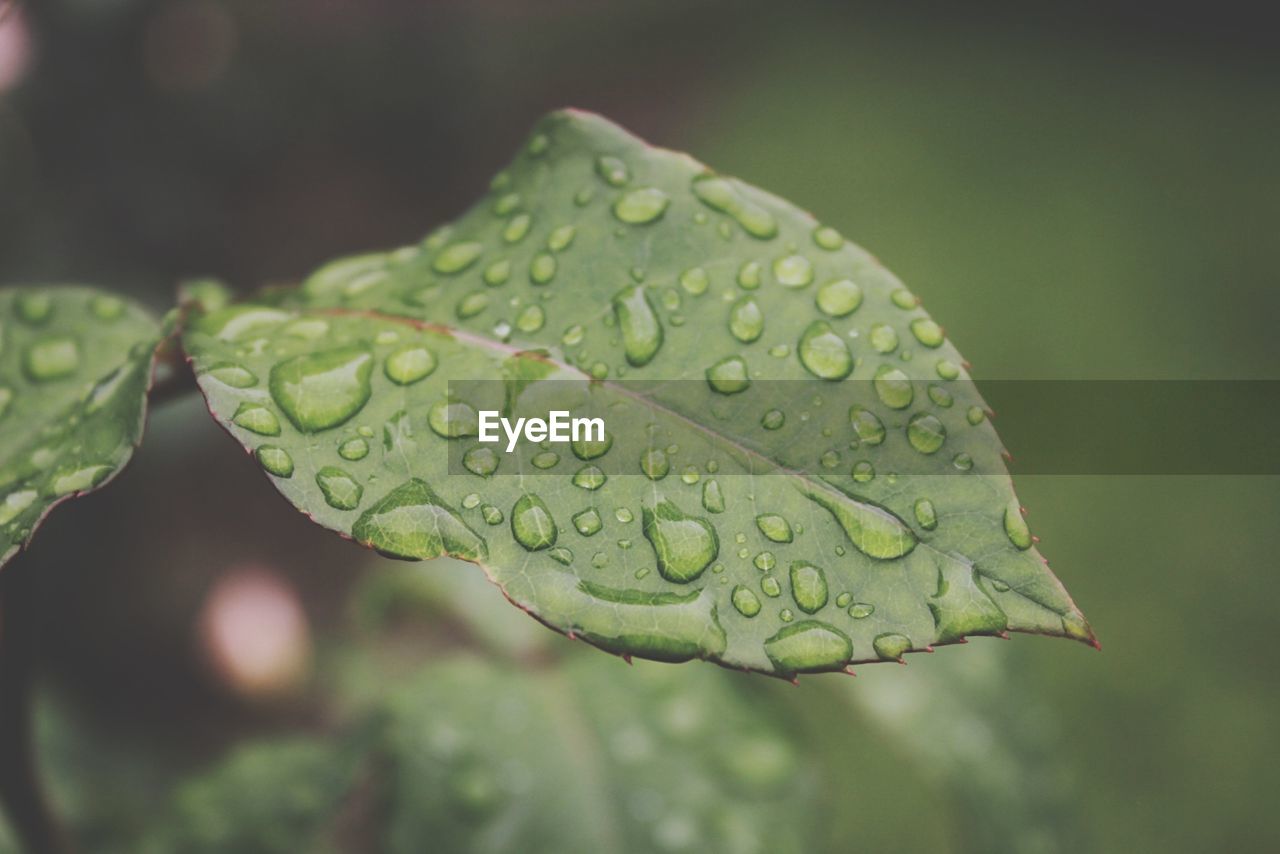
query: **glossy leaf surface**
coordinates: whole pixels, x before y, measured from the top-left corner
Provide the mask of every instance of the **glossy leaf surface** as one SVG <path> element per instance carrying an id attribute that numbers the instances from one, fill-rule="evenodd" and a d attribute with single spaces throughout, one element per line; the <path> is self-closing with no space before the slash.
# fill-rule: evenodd
<path id="1" fill-rule="evenodd" d="M 615 652 L 671 661 L 699 658 L 785 676 L 879 660 L 976 635 L 1029 631 L 1093 641 L 1091 630 L 1033 545 L 1000 457 L 1003 450 L 957 352 L 911 294 L 869 255 L 792 205 L 673 152 L 652 148 L 599 117 L 571 112 L 550 115 L 473 211 L 414 247 L 336 261 L 310 276 L 300 289 L 213 312 L 193 322 L 184 339 L 212 412 L 262 465 L 286 497 L 320 524 L 393 556 L 417 560 L 449 555 L 480 563 L 512 601 L 549 625 Z M 462 380 L 502 380 L 517 399 L 534 398 L 548 384 L 578 384 L 581 402 L 609 411 L 611 425 L 648 424 L 648 448 L 549 446 L 527 466 L 475 441 L 475 409 L 503 403 L 459 397 Z"/>
<path id="2" fill-rule="evenodd" d="M 139 307 L 119 297 L 87 287 L 32 287 L 0 291 L 0 563 L 6 562 L 29 542 L 39 523 L 57 503 L 100 487 L 127 463 L 141 437 L 154 352 L 161 335 L 160 325 Z"/>

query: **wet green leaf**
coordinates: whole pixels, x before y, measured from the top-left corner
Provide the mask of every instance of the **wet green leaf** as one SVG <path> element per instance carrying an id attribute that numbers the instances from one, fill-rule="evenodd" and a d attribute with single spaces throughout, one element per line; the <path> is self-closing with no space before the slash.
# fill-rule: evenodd
<path id="1" fill-rule="evenodd" d="M 320 524 L 393 556 L 416 560 L 451 554 L 480 564 L 513 602 L 552 626 L 614 652 L 671 661 L 701 658 L 778 675 L 843 669 L 852 662 L 886 660 L 972 635 L 1025 631 L 1093 640 L 1090 628 L 1033 546 L 1001 459 L 1002 448 L 958 354 L 901 283 L 866 253 L 794 206 L 679 154 L 651 147 L 597 116 L 569 111 L 550 115 L 476 208 L 416 246 L 335 261 L 310 276 L 299 290 L 211 312 L 193 322 L 184 339 L 212 412 L 260 462 L 286 497 Z M 638 450 L 634 431 L 598 446 L 548 446 L 526 463 L 476 441 L 476 409 L 529 405 L 552 386 L 618 425 L 650 424 Z M 464 399 L 450 381 L 505 378 L 506 398 Z"/>
<path id="2" fill-rule="evenodd" d="M 164 812 L 151 815 L 149 831 L 141 841 L 120 848 L 150 854 L 179 851 L 197 854 L 233 851 L 251 851 L 266 854 L 304 851 L 320 853 L 341 851 L 335 833 L 341 807 L 357 783 L 357 754 L 346 745 L 338 745 L 319 739 L 298 737 L 267 742 L 252 742 L 240 745 L 211 769 L 180 782 Z"/>
<path id="3" fill-rule="evenodd" d="M 126 464 L 142 434 L 146 398 L 155 348 L 161 336 L 161 326 L 138 306 L 117 296 L 86 287 L 33 287 L 0 291 L 0 565 L 28 544 L 37 526 L 57 503 L 100 487 Z"/>
<path id="4" fill-rule="evenodd" d="M 387 851 L 415 852 L 429 839 L 443 850 L 544 851 L 807 851 L 821 826 L 813 781 L 804 774 L 804 756 L 783 722 L 734 691 L 732 674 L 700 674 L 643 663 L 632 669 L 598 656 L 575 656 L 551 668 L 510 667 L 464 658 L 430 668 L 405 681 L 386 701 L 387 726 L 382 748 L 393 763 L 394 808 L 387 827 Z"/>

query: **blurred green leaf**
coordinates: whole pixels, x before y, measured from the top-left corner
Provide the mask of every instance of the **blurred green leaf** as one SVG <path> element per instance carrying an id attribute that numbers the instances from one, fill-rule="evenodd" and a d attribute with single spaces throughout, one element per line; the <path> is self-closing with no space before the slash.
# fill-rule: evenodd
<path id="1" fill-rule="evenodd" d="M 245 852 L 249 854 L 287 854 L 298 851 L 325 852 L 342 850 L 331 834 L 338 821 L 337 811 L 355 784 L 357 755 L 343 745 L 321 739 L 295 737 L 243 744 L 210 770 L 179 785 L 166 812 L 161 813 L 144 840 L 135 850 L 160 854 L 167 852 Z"/>
<path id="2" fill-rule="evenodd" d="M 259 461 L 285 496 L 318 523 L 392 556 L 416 560 L 449 555 L 479 563 L 512 601 L 547 624 L 617 653 L 673 661 L 701 658 L 778 675 L 844 669 L 850 662 L 898 659 L 907 651 L 1013 629 L 1094 640 L 1088 625 L 1034 547 L 1000 456 L 1002 448 L 955 350 L 906 289 L 873 258 L 793 206 L 681 155 L 651 147 L 597 116 L 563 111 L 546 118 L 488 196 L 463 218 L 415 247 L 339 260 L 313 274 L 300 289 L 203 315 L 183 339 L 213 414 Z M 504 409 L 537 398 L 540 387 L 577 382 L 577 400 L 619 424 L 646 424 L 645 448 L 575 446 L 522 470 L 474 440 L 476 400 L 451 397 L 451 380 L 507 379 Z M 451 477 L 450 454 L 463 461 Z"/>
<path id="3" fill-rule="evenodd" d="M 156 346 L 161 337 L 161 326 L 136 304 L 117 296 L 88 287 L 26 287 L 0 292 L 0 496 L 0 565 L 28 544 L 37 526 L 56 504 L 100 487 L 127 463 L 142 435 L 147 390 Z"/>
<path id="4" fill-rule="evenodd" d="M 417 852 L 428 838 L 447 851 L 809 851 L 821 810 L 791 733 L 733 691 L 730 674 L 705 674 L 641 663 L 633 668 L 595 655 L 571 657 L 555 667 L 517 668 L 466 658 L 429 669 L 394 691 L 387 702 L 388 722 L 383 748 L 394 765 L 387 850 Z"/>

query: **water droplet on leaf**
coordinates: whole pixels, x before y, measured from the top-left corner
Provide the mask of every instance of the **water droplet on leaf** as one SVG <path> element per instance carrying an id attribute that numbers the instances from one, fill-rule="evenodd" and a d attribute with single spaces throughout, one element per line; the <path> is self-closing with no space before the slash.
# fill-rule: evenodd
<path id="1" fill-rule="evenodd" d="M 746 390 L 750 384 L 746 363 L 740 356 L 733 356 L 723 359 L 707 369 L 706 376 L 711 389 L 722 394 L 735 394 Z"/>
<path id="2" fill-rule="evenodd" d="M 669 197 L 662 191 L 656 188 L 644 188 L 631 191 L 622 196 L 613 206 L 613 212 L 616 218 L 625 223 L 632 224 L 646 224 L 655 221 L 664 214 L 669 204 Z"/>
<path id="3" fill-rule="evenodd" d="M 719 548 L 718 538 L 713 526 L 704 519 L 686 515 L 670 500 L 663 499 L 651 508 L 643 507 L 643 533 L 653 547 L 659 572 L 666 580 L 678 583 L 687 583 L 699 577 L 717 556 Z"/>
<path id="4" fill-rule="evenodd" d="M 807 328 L 800 338 L 797 350 L 801 362 L 808 371 L 819 378 L 827 380 L 839 380 L 848 376 L 853 368 L 852 356 L 844 340 L 832 330 L 829 324 L 824 321 L 814 321 Z"/>
<path id="5" fill-rule="evenodd" d="M 362 348 L 344 347 L 317 353 L 297 356 L 278 363 L 270 370 L 269 385 L 271 395 L 297 429 L 305 433 L 313 433 L 339 425 L 353 417 L 371 397 L 370 379 L 373 363 L 373 357 Z"/>

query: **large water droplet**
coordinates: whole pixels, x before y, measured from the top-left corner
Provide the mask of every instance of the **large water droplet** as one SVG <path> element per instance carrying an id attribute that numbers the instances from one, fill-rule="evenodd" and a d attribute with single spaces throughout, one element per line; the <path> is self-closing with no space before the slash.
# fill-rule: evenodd
<path id="1" fill-rule="evenodd" d="M 312 433 L 342 424 L 356 414 L 369 400 L 371 393 L 370 379 L 373 363 L 371 354 L 360 348 L 345 347 L 318 353 L 302 355 L 280 362 L 272 368 L 269 379 L 270 393 L 281 409 L 298 430 L 305 433 Z"/>
<path id="2" fill-rule="evenodd" d="M 29 346 L 24 354 L 23 367 L 29 378 L 38 382 L 51 381 L 67 377 L 75 373 L 80 363 L 80 353 L 78 345 L 74 339 L 63 337 L 42 339 Z"/>
<path id="3" fill-rule="evenodd" d="M 359 437 L 354 437 L 341 443 L 338 448 L 338 453 L 341 458 L 350 461 L 357 461 L 364 458 L 368 454 L 369 448 L 367 441 L 363 438 Z"/>
<path id="4" fill-rule="evenodd" d="M 718 554 L 719 542 L 714 527 L 704 519 L 686 515 L 670 500 L 662 499 L 654 507 L 643 507 L 643 532 L 653 547 L 659 572 L 666 580 L 678 583 L 688 583 L 700 576 Z"/>
<path id="5" fill-rule="evenodd" d="M 411 559 L 428 559 L 447 555 L 469 560 L 483 560 L 487 555 L 487 545 L 424 481 L 414 478 L 396 488 L 362 514 L 353 527 L 352 534 L 356 540 L 390 556 Z"/>
<path id="6" fill-rule="evenodd" d="M 603 471 L 596 466 L 592 465 L 588 465 L 579 470 L 574 476 L 572 481 L 574 485 L 587 490 L 593 491 L 598 489 L 604 485 L 607 479 Z"/>
<path id="7" fill-rule="evenodd" d="M 506 259 L 500 259 L 489 265 L 484 271 L 482 276 L 484 281 L 488 286 L 495 287 L 502 285 L 509 279 L 512 266 L 510 260 Z"/>
<path id="8" fill-rule="evenodd" d="M 893 633 L 886 633 L 878 636 L 873 640 L 873 647 L 877 655 L 884 660 L 901 660 L 903 654 L 912 649 L 912 641 L 904 635 Z"/>
<path id="9" fill-rule="evenodd" d="M 937 589 L 935 595 L 929 599 L 928 605 L 933 615 L 939 643 L 947 643 L 959 640 L 969 635 L 995 634 L 1008 628 L 1008 620 L 1004 613 L 980 584 L 978 573 L 971 564 L 939 554 L 934 560 L 938 570 Z"/>
<path id="10" fill-rule="evenodd" d="M 631 191 L 622 196 L 613 206 L 613 213 L 620 221 L 630 224 L 646 224 L 655 221 L 665 213 L 670 201 L 666 193 L 656 188 L 644 188 Z"/>
<path id="11" fill-rule="evenodd" d="M 593 508 L 589 508 L 574 515 L 572 518 L 573 523 L 577 531 L 583 536 L 592 536 L 600 531 L 603 526 L 601 518 L 598 512 Z"/>
<path id="12" fill-rule="evenodd" d="M 449 275 L 461 272 L 468 268 L 482 255 L 484 247 L 481 243 L 473 241 L 466 241 L 452 244 L 446 247 L 437 254 L 432 263 L 432 267 L 436 272 Z"/>
<path id="13" fill-rule="evenodd" d="M 526 213 L 521 213 L 510 220 L 504 229 L 502 235 L 504 241 L 513 244 L 523 240 L 530 230 L 532 223 L 532 218 L 530 214 Z"/>
<path id="14" fill-rule="evenodd" d="M 547 242 L 547 248 L 554 252 L 561 252 L 568 248 L 572 243 L 576 235 L 576 227 L 572 225 L 564 225 L 553 230 L 548 237 Z"/>
<path id="15" fill-rule="evenodd" d="M 764 413 L 761 419 L 761 426 L 767 430 L 777 430 L 782 428 L 785 424 L 786 419 L 785 414 L 782 410 L 776 409 L 770 409 Z"/>
<path id="16" fill-rule="evenodd" d="M 585 337 L 585 330 L 583 326 L 579 324 L 574 324 L 566 328 L 561 338 L 562 344 L 566 347 L 572 347 L 582 343 Z"/>
<path id="17" fill-rule="evenodd" d="M 443 438 L 450 439 L 478 435 L 478 412 L 468 403 L 460 401 L 441 400 L 433 404 L 428 413 L 428 424 L 432 431 Z"/>
<path id="18" fill-rule="evenodd" d="M 822 286 L 817 292 L 815 299 L 818 308 L 826 314 L 837 318 L 846 316 L 856 310 L 861 304 L 863 297 L 862 290 L 859 285 L 849 279 L 843 279 L 830 282 Z"/>
<path id="19" fill-rule="evenodd" d="M 530 304 L 525 307 L 516 318 L 516 328 L 526 333 L 532 333 L 541 329 L 545 323 L 545 311 L 540 305 Z"/>
<path id="20" fill-rule="evenodd" d="M 773 268 L 774 275 L 779 284 L 789 288 L 800 288 L 809 285 L 813 280 L 814 273 L 812 263 L 802 255 L 792 254 L 778 258 L 774 261 Z"/>
<path id="21" fill-rule="evenodd" d="M 224 363 L 213 366 L 201 375 L 210 377 L 227 386 L 240 389 L 252 387 L 258 382 L 257 376 L 244 367 L 230 363 Z"/>
<path id="22" fill-rule="evenodd" d="M 53 309 L 53 301 L 51 295 L 44 293 L 20 293 L 15 301 L 15 312 L 20 320 L 32 325 L 41 325 L 51 317 Z"/>
<path id="23" fill-rule="evenodd" d="M 914 308 L 918 303 L 917 298 L 904 288 L 898 288 L 891 293 L 890 297 L 892 302 L 898 307 L 904 310 L 908 310 Z"/>
<path id="24" fill-rule="evenodd" d="M 619 328 L 622 334 L 626 359 L 633 366 L 643 366 L 653 359 L 663 343 L 663 328 L 643 286 L 639 285 L 622 290 L 613 299 L 613 305 Z"/>
<path id="25" fill-rule="evenodd" d="M 657 481 L 666 477 L 670 469 L 670 464 L 666 453 L 661 449 L 650 448 L 641 454 L 640 461 L 641 471 L 651 480 Z"/>
<path id="26" fill-rule="evenodd" d="M 934 530 L 937 526 L 938 521 L 935 508 L 932 502 L 928 499 L 921 498 L 916 501 L 914 505 L 914 510 L 917 521 L 924 530 Z"/>
<path id="27" fill-rule="evenodd" d="M 711 389 L 722 394 L 735 394 L 746 390 L 750 384 L 747 366 L 744 360 L 738 356 L 731 356 L 721 360 L 707 369 L 706 376 Z"/>
<path id="28" fill-rule="evenodd" d="M 517 542 L 528 551 L 539 551 L 553 546 L 557 540 L 558 530 L 549 510 L 541 498 L 534 494 L 525 494 L 518 499 L 511 512 L 511 530 Z"/>
<path id="29" fill-rule="evenodd" d="M 759 262 L 755 261 L 750 261 L 743 264 L 740 268 L 737 277 L 737 281 L 740 287 L 746 290 L 755 290 L 759 288 L 761 283 L 761 266 Z"/>
<path id="30" fill-rule="evenodd" d="M 891 559 L 903 556 L 913 549 L 917 541 L 910 528 L 888 510 L 866 502 L 857 500 L 838 491 L 816 487 L 804 489 L 806 496 L 830 512 L 856 547 L 868 556 L 879 559 Z"/>
<path id="31" fill-rule="evenodd" d="M 580 438 L 571 440 L 571 449 L 578 458 L 585 461 L 601 457 L 609 451 L 613 443 L 613 435 L 605 430 L 600 440 L 586 438 L 586 431 L 582 431 Z"/>
<path id="32" fill-rule="evenodd" d="M 527 151 L 531 157 L 539 157 L 546 153 L 550 146 L 550 139 L 546 134 L 538 133 L 532 136 L 527 145 Z"/>
<path id="33" fill-rule="evenodd" d="M 263 405 L 249 402 L 242 402 L 232 417 L 232 422 L 242 428 L 260 435 L 275 436 L 280 434 L 281 428 L 278 419 L 272 411 Z"/>
<path id="34" fill-rule="evenodd" d="M 736 585 L 733 590 L 731 596 L 732 604 L 739 613 L 748 618 L 756 616 L 761 611 L 761 604 L 758 598 L 750 589 L 742 585 Z"/>
<path id="35" fill-rule="evenodd" d="M 714 599 L 705 591 L 695 590 L 687 593 L 663 592 L 612 588 L 583 580 L 577 584 L 577 589 L 595 601 L 576 599 L 563 603 L 571 611 L 575 633 L 600 647 L 622 654 L 635 654 L 662 661 L 683 661 L 695 657 L 714 657 L 723 653 L 727 639 L 716 617 Z"/>
<path id="36" fill-rule="evenodd" d="M 102 483 L 113 470 L 111 466 L 99 464 L 81 465 L 72 463 L 56 471 L 51 475 L 49 491 L 52 496 L 57 497 L 86 491 Z"/>
<path id="37" fill-rule="evenodd" d="M 824 321 L 813 321 L 801 336 L 797 350 L 800 359 L 805 368 L 814 375 L 825 380 L 839 380 L 848 376 L 853 368 L 852 356 L 844 340 Z"/>
<path id="38" fill-rule="evenodd" d="M 911 381 L 903 371 L 890 365 L 882 365 L 877 369 L 873 381 L 873 386 L 881 402 L 894 409 L 904 409 L 911 405 L 914 394 Z"/>
<path id="39" fill-rule="evenodd" d="M 554 256 L 547 253 L 538 253 L 531 262 L 529 270 L 529 277 L 532 284 L 539 285 L 545 285 L 551 282 L 556 275 L 558 264 Z"/>
<path id="40" fill-rule="evenodd" d="M 489 447 L 479 446 L 469 450 L 464 454 L 463 461 L 464 467 L 474 474 L 481 477 L 488 477 L 496 471 L 499 465 L 499 458 L 496 452 Z"/>
<path id="41" fill-rule="evenodd" d="M 825 250 L 830 251 L 835 251 L 841 248 L 844 243 L 844 239 L 836 229 L 829 227 L 817 227 L 813 233 L 813 239 L 816 245 Z"/>
<path id="42" fill-rule="evenodd" d="M 1004 529 L 1011 543 L 1017 548 L 1021 550 L 1029 549 L 1033 543 L 1029 528 L 1015 499 L 1005 507 L 1004 518 Z"/>
<path id="43" fill-rule="evenodd" d="M 876 323 L 870 329 L 869 340 L 875 350 L 883 354 L 890 353 L 898 347 L 898 336 L 893 327 L 883 323 Z"/>
<path id="44" fill-rule="evenodd" d="M 521 204 L 522 200 L 519 193 L 505 193 L 495 200 L 493 207 L 493 212 L 500 217 L 505 217 L 516 211 Z"/>
<path id="45" fill-rule="evenodd" d="M 734 303 L 730 310 L 729 327 L 732 334 L 735 338 L 744 343 L 752 343 L 760 337 L 764 329 L 764 320 L 763 313 L 757 301 L 752 296 L 744 296 Z"/>
<path id="46" fill-rule="evenodd" d="M 725 504 L 721 490 L 717 481 L 713 479 L 710 479 L 704 483 L 702 494 L 702 504 L 705 510 L 712 513 L 722 513 L 725 509 Z"/>
<path id="47" fill-rule="evenodd" d="M 294 316 L 280 309 L 250 305 L 232 307 L 201 317 L 197 324 L 201 330 L 224 341 L 236 340 L 252 331 L 256 332 L 283 323 Z"/>
<path id="48" fill-rule="evenodd" d="M 777 235 L 778 229 L 775 219 L 763 206 L 747 198 L 743 188 L 737 182 L 713 175 L 703 175 L 694 179 L 691 190 L 706 205 L 733 218 L 749 235 L 761 239 L 770 239 Z"/>
<path id="49" fill-rule="evenodd" d="M 488 307 L 490 299 L 488 294 L 478 291 L 464 296 L 457 304 L 456 313 L 459 319 L 469 319 L 481 313 Z"/>
<path id="50" fill-rule="evenodd" d="M 434 371 L 437 363 L 434 355 L 425 347 L 407 347 L 388 356 L 384 366 L 384 372 L 389 379 L 400 385 L 409 385 L 426 377 Z"/>
<path id="51" fill-rule="evenodd" d="M 828 598 L 828 588 L 824 571 L 821 567 L 797 560 L 790 565 L 790 578 L 793 598 L 800 609 L 810 614 L 815 613 L 827 604 Z"/>
<path id="52" fill-rule="evenodd" d="M 782 516 L 774 514 L 763 514 L 757 516 L 755 520 L 758 528 L 765 537 L 773 542 L 782 543 L 793 542 L 793 531 L 787 520 Z"/>
<path id="53" fill-rule="evenodd" d="M 293 474 L 294 468 L 293 460 L 287 451 L 276 446 L 262 445 L 255 452 L 255 456 L 259 463 L 268 473 L 281 478 L 289 478 Z"/>
<path id="54" fill-rule="evenodd" d="M 873 412 L 859 405 L 855 405 L 850 408 L 849 415 L 851 425 L 861 444 L 874 446 L 880 444 L 885 440 L 886 430 L 882 422 Z"/>
<path id="55" fill-rule="evenodd" d="M 327 466 L 320 469 L 316 475 L 316 481 L 327 504 L 335 509 L 344 510 L 353 510 L 358 506 L 363 494 L 363 487 L 359 484 L 346 472 L 336 467 Z"/>
<path id="56" fill-rule="evenodd" d="M 630 179 L 629 171 L 624 161 L 614 156 L 604 155 L 597 158 L 595 166 L 597 174 L 609 185 L 615 187 L 624 186 Z"/>
<path id="57" fill-rule="evenodd" d="M 923 454 L 933 454 L 941 448 L 946 438 L 946 430 L 941 420 L 931 414 L 923 413 L 916 413 L 910 419 L 907 426 L 907 433 L 910 445 L 917 451 Z"/>
<path id="58" fill-rule="evenodd" d="M 816 672 L 842 669 L 852 657 L 852 642 L 849 637 L 837 629 L 824 623 L 808 620 L 786 626 L 763 643 L 765 652 L 777 669 L 785 673 Z"/>
<path id="59" fill-rule="evenodd" d="M 680 284 L 685 291 L 692 295 L 699 295 L 706 292 L 710 283 L 709 277 L 704 268 L 694 267 L 684 271 L 680 277 Z"/>
<path id="60" fill-rule="evenodd" d="M 8 525 L 33 503 L 38 496 L 37 490 L 29 489 L 23 489 L 9 493 L 0 504 L 0 525 Z"/>
<path id="61" fill-rule="evenodd" d="M 927 347 L 934 348 L 941 346 L 944 340 L 944 335 L 940 326 L 933 320 L 926 318 L 919 318 L 911 322 L 910 329 L 919 342 Z"/>

